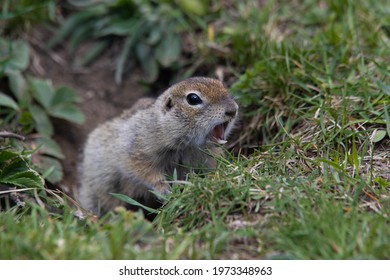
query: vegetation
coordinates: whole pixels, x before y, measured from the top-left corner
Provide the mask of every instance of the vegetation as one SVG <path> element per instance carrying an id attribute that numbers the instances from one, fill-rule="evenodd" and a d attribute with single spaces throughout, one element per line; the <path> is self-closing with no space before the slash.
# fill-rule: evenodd
<path id="1" fill-rule="evenodd" d="M 123 45 L 117 58 L 115 76 L 115 80 L 119 85 L 122 81 L 123 72 L 138 61 L 145 75 L 145 81 L 149 83 L 155 82 L 160 74 L 160 70 L 169 68 L 182 71 L 188 64 L 193 64 L 193 60 L 188 61 L 181 56 L 183 43 L 180 34 L 191 29 L 189 16 L 197 16 L 199 23 L 203 22 L 200 18 L 204 15 L 207 1 L 177 1 L 180 8 L 174 8 L 174 1 L 145 1 L 139 0 L 117 1 L 68 1 L 72 7 L 78 9 L 75 13 L 68 17 L 59 31 L 48 43 L 48 47 L 53 47 L 68 38 L 70 47 L 73 51 L 82 43 L 93 38 L 95 42 L 85 56 L 75 58 L 75 66 L 85 66 L 111 46 L 114 41 L 123 40 Z M 184 76 L 190 75 L 195 70 L 192 66 Z"/>
<path id="2" fill-rule="evenodd" d="M 231 89 L 242 108 L 241 126 L 231 144 L 233 148 L 226 159 L 220 159 L 218 169 L 205 176 L 191 175 L 187 183 L 177 181 L 152 224 L 144 219 L 141 213 L 127 212 L 120 208 L 98 220 L 87 215 L 83 220 L 75 219 L 75 204 L 68 198 L 52 194 L 43 188 L 39 175 L 30 159 L 31 152 L 8 147 L 17 145 L 18 141 L 9 139 L 6 146 L 0 148 L 0 184 L 11 185 L 21 188 L 33 187 L 41 191 L 38 196 L 55 209 L 44 208 L 33 200 L 0 211 L 0 238 L 2 245 L 0 259 L 201 259 L 238 258 L 295 259 L 390 259 L 390 61 L 390 5 L 385 1 L 275 1 L 233 1 L 227 6 L 211 1 L 200 1 L 199 14 L 188 15 L 185 8 L 197 1 L 176 1 L 182 5 L 168 13 L 181 14 L 188 21 L 200 23 L 185 26 L 196 40 L 193 56 L 201 56 L 198 66 L 213 69 L 223 66 L 225 79 L 232 81 Z M 115 5 L 134 5 L 134 20 L 140 20 L 141 8 L 147 5 L 156 22 L 166 21 L 167 17 L 160 12 L 174 1 L 142 1 L 142 6 L 136 1 L 105 1 L 99 8 L 111 9 Z M 3 124 L 13 127 L 22 125 L 16 115 L 23 106 L 3 93 L 0 107 Z M 49 116 L 64 117 L 53 113 L 52 101 L 44 105 L 29 78 L 27 84 L 31 89 L 31 101 Z M 81 1 L 87 4 L 68 17 L 68 21 L 80 14 L 91 12 L 90 1 Z M 159 42 L 162 37 L 147 48 L 156 59 Z M 75 94 L 61 94 L 70 97 L 66 106 L 74 106 Z M 22 173 L 37 179 L 30 183 L 27 179 L 18 180 Z M 117 28 L 110 16 L 104 28 Z M 88 28 L 96 27 L 95 14 Z M 175 56 L 175 63 L 183 63 L 182 56 Z M 84 38 L 103 39 L 102 34 Z M 143 38 L 148 38 L 152 29 L 148 28 Z M 33 128 L 39 131 L 37 123 L 32 122 Z M 128 39 L 135 35 L 129 30 Z M 211 7 L 211 12 L 201 7 Z"/>
<path id="3" fill-rule="evenodd" d="M 27 44 L 20 40 L 9 40 L 0 38 L 0 51 L 1 55 L 0 68 L 0 77 L 4 80 L 6 85 L 9 89 L 11 96 L 0 91 L 0 104 L 1 108 L 0 115 L 0 125 L 13 127 L 14 130 L 18 130 L 27 134 L 35 131 L 39 133 L 39 137 L 34 137 L 31 146 L 41 146 L 42 148 L 35 160 L 40 163 L 38 169 L 43 172 L 50 169 L 51 171 L 47 178 L 50 182 L 54 183 L 59 182 L 62 178 L 62 171 L 61 166 L 58 160 L 64 157 L 60 147 L 51 138 L 55 132 L 50 118 L 54 117 L 63 119 L 80 124 L 84 122 L 84 116 L 75 105 L 78 100 L 76 93 L 67 86 L 62 86 L 54 89 L 50 81 L 28 76 L 24 74 L 29 64 L 29 49 Z"/>
<path id="4" fill-rule="evenodd" d="M 2 20 L 2 24 L 0 27 L 0 33 L 3 34 L 12 35 L 15 33 L 20 34 L 31 28 L 36 24 L 44 21 L 51 20 L 55 20 L 55 13 L 56 5 L 55 1 L 51 0 L 34 1 L 32 0 L 1 0 L 1 10 L 0 19 Z"/>

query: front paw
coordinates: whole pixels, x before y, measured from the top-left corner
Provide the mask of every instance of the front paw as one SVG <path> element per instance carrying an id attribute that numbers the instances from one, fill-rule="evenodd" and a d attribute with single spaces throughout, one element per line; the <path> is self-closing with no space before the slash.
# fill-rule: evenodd
<path id="1" fill-rule="evenodd" d="M 172 193 L 170 187 L 170 185 L 162 183 L 161 183 L 157 185 L 156 186 L 155 190 L 159 193 L 164 196 L 167 195 L 171 194 Z"/>

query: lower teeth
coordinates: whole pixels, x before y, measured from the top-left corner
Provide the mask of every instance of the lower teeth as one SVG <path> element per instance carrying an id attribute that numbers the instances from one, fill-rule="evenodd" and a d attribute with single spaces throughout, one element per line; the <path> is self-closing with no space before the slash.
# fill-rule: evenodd
<path id="1" fill-rule="evenodd" d="M 225 140 L 219 139 L 218 138 L 217 143 L 222 144 L 224 144 L 228 142 Z"/>

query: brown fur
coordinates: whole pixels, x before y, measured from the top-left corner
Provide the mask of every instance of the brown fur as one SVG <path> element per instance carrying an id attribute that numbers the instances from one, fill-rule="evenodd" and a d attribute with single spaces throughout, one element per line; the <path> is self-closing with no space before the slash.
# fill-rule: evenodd
<path id="1" fill-rule="evenodd" d="M 125 203 L 114 198 L 108 193 L 122 193 L 148 206 L 155 207 L 158 201 L 151 191 L 167 194 L 171 186 L 166 182 L 166 176 L 172 176 L 176 169 L 179 179 L 184 179 L 188 172 L 205 168 L 215 168 L 216 164 L 213 156 L 223 155 L 222 148 L 210 139 L 210 134 L 216 125 L 229 121 L 226 131 L 226 137 L 235 123 L 238 107 L 219 80 L 207 78 L 190 78 L 172 86 L 155 100 L 149 98 L 141 100 L 120 116 L 98 127 L 89 135 L 84 152 L 82 165 L 81 186 L 79 199 L 83 207 L 92 211 L 97 214 L 102 214 Z M 203 104 L 192 106 L 187 102 L 186 97 L 192 91 L 201 97 Z"/>

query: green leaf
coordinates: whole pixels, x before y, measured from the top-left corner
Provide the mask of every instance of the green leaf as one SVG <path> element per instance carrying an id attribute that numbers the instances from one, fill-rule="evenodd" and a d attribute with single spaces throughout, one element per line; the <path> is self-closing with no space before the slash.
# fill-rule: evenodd
<path id="1" fill-rule="evenodd" d="M 20 110 L 18 105 L 13 99 L 1 92 L 0 93 L 0 106 L 8 107 L 14 109 L 16 111 Z"/>
<path id="2" fill-rule="evenodd" d="M 151 213 L 159 213 L 159 211 L 155 209 L 145 206 L 142 204 L 127 196 L 122 194 L 112 193 L 109 194 L 116 198 L 121 200 L 129 204 L 142 208 Z"/>
<path id="3" fill-rule="evenodd" d="M 49 80 L 43 80 L 35 78 L 29 78 L 29 82 L 33 97 L 45 108 L 49 108 L 53 98 L 54 94 L 53 86 Z"/>
<path id="4" fill-rule="evenodd" d="M 6 162 L 7 161 L 13 158 L 15 158 L 19 156 L 19 154 L 13 151 L 7 150 L 3 150 L 1 151 L 0 152 L 0 170 L 2 170 L 3 169 Z"/>
<path id="5" fill-rule="evenodd" d="M 377 184 L 384 190 L 389 187 L 390 187 L 390 182 L 385 179 L 381 177 L 376 177 L 375 179 L 374 177 L 374 182 Z"/>
<path id="6" fill-rule="evenodd" d="M 386 85 L 380 81 L 377 81 L 378 86 L 381 88 L 384 93 L 390 96 L 390 86 Z"/>
<path id="7" fill-rule="evenodd" d="M 154 45 L 158 43 L 161 39 L 163 35 L 163 31 L 166 27 L 165 25 L 161 24 L 162 25 L 158 25 L 150 31 L 150 33 L 147 38 L 146 43 L 149 45 Z"/>
<path id="8" fill-rule="evenodd" d="M 206 14 L 207 10 L 206 2 L 197 0 L 176 0 L 177 3 L 183 11 L 190 15 L 197 16 L 201 16 Z"/>
<path id="9" fill-rule="evenodd" d="M 387 106 L 385 103 L 384 110 L 385 116 L 386 128 L 388 136 L 390 137 L 390 115 L 387 108 Z"/>
<path id="10" fill-rule="evenodd" d="M 93 29 L 95 22 L 87 21 L 88 22 L 83 22 L 83 24 L 73 31 L 69 39 L 67 40 L 69 48 L 71 53 L 75 53 L 74 52 L 81 43 L 87 41 L 87 40 L 92 38 L 93 34 Z"/>
<path id="11" fill-rule="evenodd" d="M 52 156 L 57 158 L 62 159 L 64 158 L 64 154 L 62 152 L 60 147 L 55 141 L 50 138 L 46 137 L 43 137 L 36 139 L 35 142 L 38 146 L 42 146 L 40 148 L 40 152 L 44 154 Z"/>
<path id="12" fill-rule="evenodd" d="M 49 136 L 53 135 L 54 129 L 50 120 L 46 112 L 40 107 L 36 105 L 32 104 L 30 104 L 29 109 L 35 123 L 35 128 L 36 126 L 37 131 L 44 135 Z"/>
<path id="13" fill-rule="evenodd" d="M 342 171 L 344 171 L 344 169 L 337 163 L 327 159 L 323 158 L 318 158 L 318 161 L 321 162 L 325 163 L 331 166 L 337 170 Z"/>
<path id="14" fill-rule="evenodd" d="M 96 5 L 96 0 L 68 0 L 69 4 L 73 5 L 72 6 L 80 8 L 84 8 L 92 5 Z"/>
<path id="15" fill-rule="evenodd" d="M 2 178 L 0 178 L 1 183 L 14 185 L 20 187 L 28 187 L 39 188 L 43 187 L 44 183 L 43 179 L 40 176 L 37 172 L 31 169 L 23 172 L 19 172 L 11 176 L 5 176 Z"/>
<path id="16" fill-rule="evenodd" d="M 34 128 L 34 120 L 33 120 L 31 112 L 27 111 L 22 111 L 20 115 L 19 122 L 22 125 L 23 131 L 24 132 L 27 134 L 31 132 Z"/>
<path id="17" fill-rule="evenodd" d="M 9 159 L 8 160 L 5 164 L 5 166 L 3 166 L 1 176 L 5 176 L 5 174 L 12 174 L 16 172 L 21 172 L 25 171 L 29 169 L 27 162 L 18 154 L 16 156 Z"/>
<path id="18" fill-rule="evenodd" d="M 22 41 L 14 41 L 12 45 L 12 65 L 17 69 L 22 70 L 22 71 L 26 69 L 29 63 L 29 49 L 28 44 Z"/>
<path id="19" fill-rule="evenodd" d="M 60 118 L 65 120 L 79 124 L 80 124 L 84 123 L 85 119 L 84 115 L 78 108 L 71 104 L 66 104 L 54 107 L 53 107 L 49 109 L 49 114 L 54 117 Z"/>
<path id="20" fill-rule="evenodd" d="M 123 47 L 120 54 L 119 53 L 118 59 L 116 64 L 115 79 L 116 83 L 119 85 L 120 85 L 122 81 L 122 77 L 123 71 L 128 55 L 133 43 L 133 38 L 129 36 L 130 37 L 127 37 Z"/>
<path id="21" fill-rule="evenodd" d="M 8 163 L 0 171 L 0 183 L 14 185 L 20 187 L 29 187 L 40 188 L 44 186 L 44 182 L 40 175 L 34 170 L 30 168 L 23 158 L 19 155 L 11 159 L 9 159 Z M 8 157 L 12 155 L 12 152 L 5 156 Z M 4 155 L 3 152 L 0 158 L 4 159 Z"/>
<path id="22" fill-rule="evenodd" d="M 153 82 L 157 79 L 159 71 L 158 65 L 156 60 L 154 56 L 151 51 L 151 49 L 148 45 L 140 43 L 136 45 L 136 54 L 141 64 L 142 69 L 145 74 L 145 80 L 148 82 Z"/>
<path id="23" fill-rule="evenodd" d="M 137 19 L 129 19 L 125 20 L 120 20 L 116 22 L 112 21 L 108 26 L 99 31 L 99 35 L 101 36 L 114 35 L 123 36 L 127 36 L 133 34 L 135 31 L 137 22 L 140 21 Z"/>
<path id="24" fill-rule="evenodd" d="M 47 48 L 51 48 L 53 47 L 62 41 L 78 28 L 80 26 L 81 26 L 84 21 L 90 19 L 88 18 L 93 18 L 99 15 L 101 12 L 97 11 L 100 9 L 91 9 L 85 11 L 79 12 L 72 15 L 68 18 L 62 26 L 62 27 L 49 41 L 46 45 Z"/>
<path id="25" fill-rule="evenodd" d="M 63 170 L 59 160 L 44 156 L 40 156 L 39 159 L 39 168 L 38 168 L 41 173 L 45 174 L 45 179 L 54 184 L 59 182 L 62 180 L 63 176 Z"/>
<path id="26" fill-rule="evenodd" d="M 20 101 L 24 100 L 26 97 L 26 81 L 22 74 L 18 71 L 8 71 L 7 74 L 9 85 L 10 88 L 15 97 Z"/>
<path id="27" fill-rule="evenodd" d="M 355 137 L 354 135 L 352 142 L 352 154 L 350 155 L 352 162 L 356 170 L 357 174 L 360 174 L 360 169 L 359 160 L 358 151 L 356 147 L 356 144 Z"/>
<path id="28" fill-rule="evenodd" d="M 60 105 L 73 103 L 79 101 L 79 97 L 78 96 L 74 90 L 66 86 L 59 86 L 56 90 L 53 97 L 51 101 L 50 107 L 52 107 Z"/>
<path id="29" fill-rule="evenodd" d="M 28 46 L 25 42 L 21 41 L 11 41 L 0 38 L 0 50 L 3 69 L 1 69 L 5 72 L 12 71 L 22 71 L 26 69 L 29 63 L 29 50 Z"/>
<path id="30" fill-rule="evenodd" d="M 172 65 L 174 62 L 178 61 L 181 51 L 181 41 L 180 36 L 174 33 L 170 33 L 164 38 L 157 47 L 156 50 L 156 57 L 160 64 L 164 66 L 164 67 L 168 67 Z"/>
<path id="31" fill-rule="evenodd" d="M 91 62 L 101 54 L 105 51 L 110 44 L 112 40 L 107 39 L 95 43 L 82 58 L 77 57 L 74 63 L 75 67 L 85 66 Z"/>
<path id="32" fill-rule="evenodd" d="M 384 130 L 374 130 L 373 134 L 371 135 L 371 139 L 373 143 L 375 143 L 379 142 L 384 139 L 384 138 L 386 135 L 386 131 Z"/>

